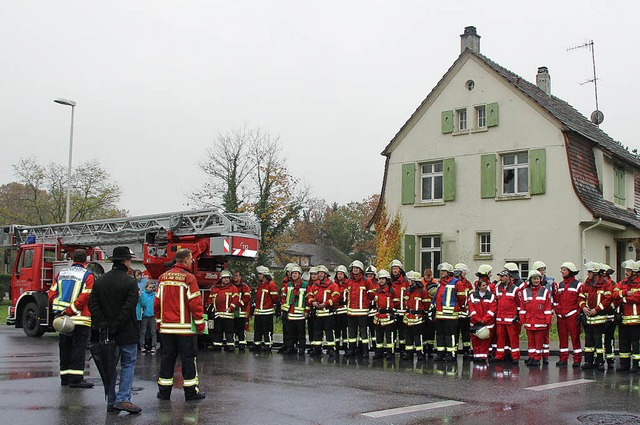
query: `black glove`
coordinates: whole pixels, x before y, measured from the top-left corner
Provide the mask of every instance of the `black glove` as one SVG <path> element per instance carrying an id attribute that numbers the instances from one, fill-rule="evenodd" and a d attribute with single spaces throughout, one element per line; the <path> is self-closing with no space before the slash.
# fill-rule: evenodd
<path id="1" fill-rule="evenodd" d="M 250 310 L 250 315 L 253 316 L 254 314 L 256 305 L 255 302 L 253 303 L 251 303 Z"/>
<path id="2" fill-rule="evenodd" d="M 282 311 L 281 304 L 279 303 L 275 305 L 275 313 L 276 317 L 280 317 L 282 315 Z"/>
<path id="3" fill-rule="evenodd" d="M 519 314 L 515 314 L 517 315 L 515 316 L 512 323 L 516 324 L 520 323 L 520 319 Z"/>

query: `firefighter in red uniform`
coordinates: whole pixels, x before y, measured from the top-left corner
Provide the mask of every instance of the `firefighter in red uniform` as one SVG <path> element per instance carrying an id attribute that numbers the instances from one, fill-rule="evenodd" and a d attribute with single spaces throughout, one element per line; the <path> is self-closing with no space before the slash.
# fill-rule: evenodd
<path id="1" fill-rule="evenodd" d="M 340 295 L 338 285 L 329 278 L 329 272 L 326 266 L 320 264 L 317 268 L 318 279 L 310 288 L 307 295 L 307 304 L 315 314 L 314 335 L 313 339 L 311 343 L 313 350 L 311 355 L 322 355 L 323 333 L 326 340 L 327 350 L 330 359 L 336 359 L 334 328 L 334 318 L 331 311 L 333 306 L 337 305 L 340 299 Z"/>
<path id="2" fill-rule="evenodd" d="M 550 293 L 546 287 L 541 284 L 542 276 L 540 272 L 536 270 L 530 270 L 528 277 L 528 283 L 521 293 L 520 317 L 527 334 L 529 358 L 527 362 L 528 366 L 533 367 L 540 366 L 542 355 L 545 334 L 547 329 L 551 326 L 553 312 Z"/>
<path id="3" fill-rule="evenodd" d="M 466 300 L 466 291 L 462 283 L 452 275 L 453 271 L 453 266 L 445 261 L 437 266 L 441 274 L 438 288 L 435 295 L 436 315 L 437 360 L 443 360 L 446 362 L 451 362 L 456 361 L 457 340 L 459 312 Z"/>
<path id="4" fill-rule="evenodd" d="M 420 362 L 425 359 L 423 348 L 423 341 L 422 337 L 423 333 L 424 322 L 431 303 L 431 299 L 427 291 L 422 284 L 422 275 L 418 272 L 412 271 L 406 274 L 411 283 L 405 294 L 405 299 L 406 311 L 404 317 L 404 322 L 407 327 L 407 342 L 405 347 L 405 351 L 402 355 L 403 360 L 413 359 L 414 353 L 417 353 L 417 358 Z"/>
<path id="5" fill-rule="evenodd" d="M 350 273 L 348 288 L 347 328 L 349 348 L 344 356 L 353 357 L 357 355 L 358 345 L 360 348 L 360 353 L 363 358 L 369 356 L 368 346 L 369 342 L 368 327 L 368 314 L 370 302 L 374 297 L 374 290 L 373 283 L 364 277 L 364 266 L 361 261 L 355 260 L 349 265 Z"/>
<path id="6" fill-rule="evenodd" d="M 470 322 L 472 328 L 485 326 L 492 334 L 495 327 L 495 319 L 497 307 L 495 296 L 489 289 L 491 266 L 487 265 L 480 265 L 476 274 L 479 279 L 475 284 L 475 289 L 469 296 L 467 304 L 468 305 Z M 473 361 L 480 364 L 487 363 L 489 350 L 491 342 L 491 337 L 481 339 L 471 332 L 471 338 L 473 350 Z"/>
<path id="7" fill-rule="evenodd" d="M 287 317 L 288 312 L 281 307 L 284 305 L 286 296 L 288 289 L 288 285 L 290 281 L 291 268 L 296 265 L 294 263 L 289 263 L 284 267 L 285 276 L 281 282 L 280 295 L 280 302 L 275 306 L 276 316 L 281 318 L 282 325 L 283 339 L 286 340 L 289 338 L 288 322 Z M 287 350 L 284 343 L 278 350 L 279 353 L 283 353 Z"/>
<path id="8" fill-rule="evenodd" d="M 368 317 L 368 330 L 370 343 L 369 344 L 370 348 L 373 348 L 375 345 L 375 317 L 377 313 L 377 310 L 374 299 L 371 299 L 369 308 Z M 374 289 L 378 287 L 377 280 L 377 267 L 371 265 L 366 268 L 365 273 L 365 277 L 370 280 L 373 284 Z"/>
<path id="9" fill-rule="evenodd" d="M 458 320 L 459 336 L 462 342 L 462 351 L 464 359 L 470 356 L 471 343 L 470 334 L 470 326 L 469 313 L 467 308 L 468 296 L 474 289 L 472 284 L 466 277 L 470 267 L 463 263 L 458 263 L 454 265 L 454 276 L 459 279 L 465 289 L 465 301 L 460 311 Z"/>
<path id="10" fill-rule="evenodd" d="M 403 321 L 405 312 L 404 298 L 405 292 L 409 285 L 406 276 L 402 262 L 396 259 L 395 259 L 390 262 L 391 282 L 394 290 L 395 316 L 396 323 L 395 330 L 396 336 L 395 338 L 398 344 L 398 348 L 401 353 L 404 352 L 405 346 L 405 342 L 406 326 Z"/>
<path id="11" fill-rule="evenodd" d="M 394 290 L 390 283 L 391 277 L 388 271 L 382 269 L 377 273 L 378 285 L 374 294 L 374 300 L 377 310 L 376 319 L 376 345 L 374 359 L 380 359 L 384 356 L 388 359 L 394 358 L 394 329 L 395 325 L 394 306 Z"/>
<path id="12" fill-rule="evenodd" d="M 574 277 L 579 273 L 573 262 L 564 262 L 561 266 L 562 281 L 558 282 L 554 288 L 553 294 L 554 306 L 557 319 L 557 324 L 559 343 L 559 361 L 555 363 L 558 366 L 565 366 L 568 364 L 569 352 L 569 337 L 571 338 L 573 350 L 573 367 L 580 367 L 582 356 L 581 342 L 580 340 L 581 326 L 577 319 L 579 308 L 579 294 L 582 290 L 583 284 Z"/>
<path id="13" fill-rule="evenodd" d="M 640 269 L 640 264 L 632 260 L 627 260 L 621 264 L 625 271 L 626 278 L 617 284 L 614 289 L 614 299 L 619 305 L 622 313 L 621 322 L 619 329 L 619 342 L 620 366 L 615 370 L 618 372 L 629 372 L 636 373 L 639 371 L 640 351 L 640 277 L 638 273 Z"/>
<path id="14" fill-rule="evenodd" d="M 91 332 L 91 316 L 88 304 L 94 281 L 94 275 L 84 267 L 87 257 L 87 252 L 82 249 L 76 249 L 73 254 L 73 265 L 62 269 L 55 278 L 48 292 L 48 298 L 55 315 L 63 315 L 70 316 L 75 326 L 72 333 L 68 335 L 60 333 L 59 337 L 60 377 L 62 386 L 69 386 L 73 388 L 92 388 L 94 384 L 84 380 L 85 352 Z"/>
<path id="15" fill-rule="evenodd" d="M 337 345 L 336 349 L 337 353 L 341 349 L 346 352 L 347 350 L 348 337 L 347 332 L 347 311 L 348 289 L 348 271 L 345 265 L 340 265 L 335 268 L 335 279 L 334 281 L 338 287 L 340 297 L 337 306 L 333 309 L 335 328 L 335 337 Z"/>
<path id="16" fill-rule="evenodd" d="M 541 280 L 541 284 L 547 288 L 550 292 L 551 296 L 552 305 L 554 305 L 554 289 L 556 285 L 555 279 L 546 275 L 546 264 L 541 261 L 534 261 L 532 269 L 537 270 L 542 276 Z M 544 337 L 542 359 L 544 365 L 549 365 L 549 356 L 550 352 L 549 348 L 550 340 L 550 334 L 551 326 L 546 329 Z"/>
<path id="17" fill-rule="evenodd" d="M 296 354 L 296 348 L 299 355 L 304 355 L 306 343 L 305 326 L 306 319 L 309 314 L 309 308 L 306 303 L 306 295 L 308 288 L 308 282 L 302 279 L 302 270 L 299 265 L 295 264 L 291 269 L 290 280 L 288 283 L 283 305 L 283 312 L 286 311 L 288 333 L 285 342 L 285 354 Z"/>
<path id="18" fill-rule="evenodd" d="M 496 350 L 495 361 L 505 361 L 510 352 L 512 364 L 518 364 L 520 357 L 520 344 L 519 337 L 521 329 L 519 313 L 521 296 L 519 287 L 515 284 L 510 270 L 504 269 L 498 275 L 500 280 L 499 284 L 495 286 L 495 294 L 497 303 L 496 320 L 497 347 Z"/>
<path id="19" fill-rule="evenodd" d="M 310 353 L 313 351 L 313 344 L 315 335 L 315 331 L 316 313 L 312 308 L 306 321 L 307 323 L 307 330 L 308 338 L 310 345 L 307 352 Z M 318 267 L 310 267 L 309 272 L 309 277 L 307 295 L 308 296 L 309 292 L 314 285 L 318 282 Z"/>
<path id="20" fill-rule="evenodd" d="M 582 369 L 592 369 L 597 368 L 602 371 L 606 369 L 604 361 L 604 354 L 603 339 L 606 326 L 606 315 L 611 303 L 612 297 L 612 287 L 600 272 L 600 264 L 589 261 L 585 266 L 588 276 L 583 285 L 582 290 L 579 294 L 580 298 L 579 306 L 585 317 L 584 324 L 585 336 L 585 343 L 584 352 L 585 362 L 582 366 Z"/>
<path id="21" fill-rule="evenodd" d="M 238 290 L 238 298 L 239 304 L 234 313 L 234 331 L 239 351 L 244 351 L 247 345 L 246 336 L 245 332 L 250 314 L 251 302 L 251 288 L 242 279 L 242 274 L 238 271 L 233 271 L 233 283 Z"/>
<path id="22" fill-rule="evenodd" d="M 202 298 L 195 276 L 191 273 L 193 258 L 190 249 L 179 249 L 175 255 L 175 265 L 159 277 L 154 306 L 154 311 L 162 342 L 161 359 L 158 382 L 158 390 L 157 397 L 163 400 L 169 400 L 173 384 L 174 369 L 177 356 L 181 358 L 183 385 L 186 400 L 197 400 L 205 398 L 205 394 L 200 392 L 198 375 L 196 366 L 197 346 L 197 335 L 202 334 L 205 329 Z"/>
<path id="23" fill-rule="evenodd" d="M 208 301 L 209 307 L 209 317 L 214 317 L 213 347 L 214 351 L 221 351 L 223 346 L 223 337 L 226 342 L 225 351 L 234 351 L 234 313 L 239 304 L 239 300 L 238 289 L 231 282 L 232 274 L 227 270 L 223 270 L 220 274 L 220 281 L 211 288 Z"/>
<path id="24" fill-rule="evenodd" d="M 438 287 L 438 281 L 433 278 L 433 274 L 431 268 L 424 269 L 422 284 L 429 294 L 432 301 L 429 311 L 425 320 L 423 338 L 426 348 L 425 353 L 428 358 L 432 358 L 435 351 L 435 338 L 436 332 L 435 309 L 435 304 L 433 300 Z"/>
<path id="25" fill-rule="evenodd" d="M 611 287 L 612 292 L 611 303 L 606 313 L 606 321 L 604 339 L 605 356 L 607 365 L 607 369 L 615 369 L 615 356 L 614 337 L 617 324 L 615 320 L 616 314 L 616 307 L 613 301 L 613 290 L 615 283 L 611 277 L 615 272 L 608 264 L 602 264 L 601 272 L 608 283 Z"/>
<path id="26" fill-rule="evenodd" d="M 254 351 L 260 351 L 271 352 L 274 325 L 273 320 L 275 309 L 279 296 L 276 285 L 272 278 L 270 270 L 264 266 L 258 266 L 256 269 L 258 281 L 254 301 Z"/>

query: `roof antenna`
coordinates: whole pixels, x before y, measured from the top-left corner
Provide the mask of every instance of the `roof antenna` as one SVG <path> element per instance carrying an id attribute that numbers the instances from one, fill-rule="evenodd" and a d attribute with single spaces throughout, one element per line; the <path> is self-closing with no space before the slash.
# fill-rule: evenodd
<path id="1" fill-rule="evenodd" d="M 590 39 L 590 41 L 580 45 L 568 48 L 567 51 L 575 50 L 585 48 L 589 49 L 591 53 L 592 58 L 593 74 L 593 79 L 589 79 L 580 84 L 583 85 L 589 83 L 594 83 L 595 101 L 595 105 L 596 109 L 592 113 L 590 117 L 591 121 L 598 126 L 604 121 L 604 114 L 599 110 L 598 99 L 597 80 L 598 80 L 596 72 L 595 56 L 594 45 L 594 41 Z"/>

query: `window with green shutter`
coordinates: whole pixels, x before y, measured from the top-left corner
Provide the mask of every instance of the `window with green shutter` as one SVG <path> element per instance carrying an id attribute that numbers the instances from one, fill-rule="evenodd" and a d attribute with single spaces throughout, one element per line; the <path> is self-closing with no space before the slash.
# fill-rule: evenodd
<path id="1" fill-rule="evenodd" d="M 499 112 L 498 103 L 491 103 L 486 105 L 486 115 L 487 127 L 491 127 L 498 126 L 499 122 Z"/>
<path id="2" fill-rule="evenodd" d="M 441 125 L 442 133 L 445 134 L 452 133 L 454 128 L 454 112 L 453 110 L 450 110 L 446 111 L 442 111 L 441 116 Z"/>
<path id="3" fill-rule="evenodd" d="M 542 149 L 535 149 L 530 151 L 529 154 L 530 190 L 530 195 L 537 195 L 544 194 L 546 190 L 546 153 L 544 148 Z"/>
<path id="4" fill-rule="evenodd" d="M 625 172 L 623 168 L 614 167 L 614 202 L 619 205 L 626 206 L 625 178 Z"/>
<path id="5" fill-rule="evenodd" d="M 403 205 L 409 205 L 415 203 L 415 163 L 411 163 L 407 164 L 402 164 L 402 182 L 401 201 Z"/>
<path id="6" fill-rule="evenodd" d="M 404 267 L 405 271 L 414 270 L 415 268 L 416 252 L 415 245 L 416 239 L 415 235 L 405 234 L 404 239 Z"/>
<path id="7" fill-rule="evenodd" d="M 480 180 L 481 186 L 481 198 L 485 199 L 488 198 L 495 198 L 496 194 L 496 156 L 493 154 L 481 155 L 481 176 Z"/>
<path id="8" fill-rule="evenodd" d="M 455 198 L 456 187 L 455 184 L 456 175 L 455 174 L 455 159 L 452 158 L 443 160 L 443 201 L 453 201 Z"/>

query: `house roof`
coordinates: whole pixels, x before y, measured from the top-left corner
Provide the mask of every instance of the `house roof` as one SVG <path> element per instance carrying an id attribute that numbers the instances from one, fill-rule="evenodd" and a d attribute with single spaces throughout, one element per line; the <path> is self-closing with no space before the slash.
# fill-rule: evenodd
<path id="1" fill-rule="evenodd" d="M 287 245 L 283 252 L 284 253 L 289 255 L 310 257 L 310 266 L 324 265 L 328 267 L 333 267 L 341 264 L 346 265 L 351 264 L 351 259 L 344 253 L 334 246 L 321 245 L 306 243 L 292 243 Z"/>

